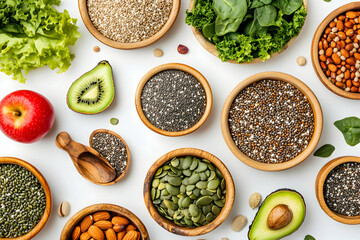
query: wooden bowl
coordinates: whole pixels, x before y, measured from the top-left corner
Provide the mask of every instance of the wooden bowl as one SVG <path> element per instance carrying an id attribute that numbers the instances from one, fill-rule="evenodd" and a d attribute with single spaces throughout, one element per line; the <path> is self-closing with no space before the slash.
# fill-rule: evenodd
<path id="1" fill-rule="evenodd" d="M 207 38 L 205 38 L 200 30 L 192 26 L 191 25 L 191 29 L 193 33 L 197 40 L 203 48 L 205 48 L 208 52 L 217 57 L 218 57 L 218 52 L 214 44 L 210 42 Z M 279 51 L 272 54 L 271 54 L 270 58 L 272 58 L 280 54 L 284 51 L 294 42 L 297 37 L 298 36 L 294 36 L 293 38 L 289 40 L 287 44 Z M 235 60 L 231 60 L 227 61 L 228 63 L 239 64 L 251 64 L 255 63 L 264 62 L 259 58 L 254 58 L 251 62 L 247 62 L 239 63 Z M 189 11 L 193 10 L 194 7 L 197 0 L 190 0 Z M 308 7 L 308 0 L 303 0 L 303 4 L 307 11 Z"/>
<path id="2" fill-rule="evenodd" d="M 127 154 L 127 164 L 124 170 L 121 175 L 120 175 L 112 181 L 108 183 L 101 184 L 97 183 L 97 184 L 105 186 L 111 185 L 116 183 L 120 181 L 125 175 L 126 174 L 130 164 L 130 152 L 128 146 L 123 138 L 118 134 L 112 131 L 105 129 L 98 129 L 94 131 L 93 131 L 89 138 L 89 144 L 91 148 L 93 148 L 92 141 L 93 136 L 97 133 L 107 133 L 113 135 L 121 140 L 124 144 L 126 148 Z"/>
<path id="3" fill-rule="evenodd" d="M 360 224 L 360 215 L 356 216 L 345 216 L 335 212 L 330 209 L 325 202 L 323 190 L 325 181 L 327 177 L 331 170 L 332 170 L 337 166 L 344 163 L 349 162 L 355 162 L 360 163 L 360 158 L 358 157 L 350 156 L 346 156 L 344 157 L 340 157 L 333 160 L 324 165 L 320 171 L 319 172 L 316 179 L 315 188 L 316 196 L 321 207 L 326 214 L 335 220 L 342 223 L 347 224 Z"/>
<path id="4" fill-rule="evenodd" d="M 320 138 L 322 130 L 323 120 L 322 111 L 319 103 L 315 95 L 307 85 L 298 79 L 288 74 L 277 72 L 264 72 L 252 76 L 246 79 L 236 86 L 227 98 L 222 111 L 221 122 L 222 133 L 226 143 L 234 155 L 247 165 L 254 168 L 265 171 L 278 171 L 287 169 L 296 166 L 307 158 L 315 148 Z M 314 132 L 309 144 L 306 149 L 293 159 L 282 163 L 276 163 L 272 164 L 259 162 L 250 158 L 240 151 L 232 138 L 229 130 L 228 119 L 230 108 L 234 100 L 240 92 L 242 90 L 253 83 L 265 79 L 280 80 L 291 84 L 301 91 L 308 99 L 313 110 L 314 114 Z"/>
<path id="5" fill-rule="evenodd" d="M 360 99 L 360 93 L 356 93 L 348 92 L 339 88 L 329 81 L 322 69 L 320 64 L 319 55 L 318 57 L 319 49 L 318 44 L 320 39 L 329 23 L 336 17 L 347 11 L 352 10 L 360 10 L 360 2 L 354 2 L 345 5 L 335 10 L 328 15 L 321 23 L 318 27 L 315 33 L 312 41 L 311 50 L 311 54 L 312 64 L 315 71 L 318 77 L 323 84 L 327 88 L 334 93 L 340 96 L 351 99 Z"/>
<path id="6" fill-rule="evenodd" d="M 173 137 L 185 135 L 191 133 L 199 128 L 207 119 L 211 111 L 213 101 L 211 88 L 205 77 L 199 72 L 195 69 L 189 66 L 183 64 L 177 63 L 167 63 L 169 64 L 164 64 L 156 67 L 152 69 L 147 73 L 145 75 L 140 81 L 137 87 L 135 97 L 135 101 L 136 109 L 140 118 L 145 125 L 153 131 L 163 135 Z M 182 131 L 174 132 L 166 131 L 156 127 L 152 124 L 150 122 L 146 117 L 142 109 L 141 100 L 141 96 L 143 88 L 149 79 L 156 74 L 166 70 L 180 70 L 188 73 L 194 76 L 201 84 L 205 91 L 206 97 L 206 107 L 203 115 L 199 121 L 195 125 L 188 129 Z"/>
<path id="7" fill-rule="evenodd" d="M 235 197 L 235 188 L 233 180 L 231 175 L 226 166 L 215 156 L 205 151 L 199 149 L 189 148 L 184 148 L 180 149 L 174 150 L 166 154 L 161 157 L 152 165 L 147 174 L 145 178 L 143 193 L 146 206 L 150 214 L 155 221 L 162 227 L 168 231 L 179 235 L 190 236 L 196 236 L 204 234 L 209 232 L 213 230 L 223 223 L 228 216 L 233 206 L 234 201 Z M 179 157 L 181 156 L 193 156 L 206 159 L 216 166 L 215 167 L 219 169 L 223 175 L 226 183 L 226 199 L 225 204 L 220 213 L 212 222 L 206 225 L 200 227 L 192 228 L 181 227 L 176 225 L 172 222 L 161 216 L 153 205 L 150 194 L 152 185 L 152 179 L 158 168 L 168 161 L 175 157 Z"/>
<path id="8" fill-rule="evenodd" d="M 46 198 L 46 207 L 43 215 L 41 219 L 37 224 L 31 231 L 24 235 L 19 237 L 13 238 L 0 238 L 0 240 L 27 240 L 32 239 L 35 235 L 39 233 L 46 223 L 49 217 L 51 211 L 52 205 L 52 198 L 50 188 L 46 180 L 42 174 L 33 166 L 29 163 L 20 159 L 11 157 L 0 157 L 0 164 L 15 164 L 23 167 L 30 171 L 39 181 L 41 184 L 44 190 Z"/>
<path id="9" fill-rule="evenodd" d="M 141 41 L 132 43 L 122 43 L 108 38 L 103 35 L 96 29 L 91 20 L 88 13 L 86 4 L 88 0 L 78 0 L 78 4 L 81 17 L 86 27 L 91 34 L 101 42 L 111 47 L 119 49 L 132 49 L 141 48 L 149 45 L 157 41 L 164 36 L 167 31 L 171 28 L 177 17 L 180 7 L 181 0 L 173 0 L 172 8 L 168 19 L 164 26 L 160 29 L 157 33 L 150 37 Z"/>
<path id="10" fill-rule="evenodd" d="M 60 240 L 71 240 L 72 231 L 79 223 L 84 217 L 90 214 L 101 211 L 106 211 L 114 213 L 115 215 L 122 216 L 126 218 L 137 228 L 141 235 L 141 240 L 150 240 L 147 230 L 145 226 L 137 216 L 125 208 L 112 204 L 107 204 L 101 203 L 103 204 L 97 204 L 89 206 L 81 210 L 71 217 L 65 225 L 62 231 L 60 236 Z"/>

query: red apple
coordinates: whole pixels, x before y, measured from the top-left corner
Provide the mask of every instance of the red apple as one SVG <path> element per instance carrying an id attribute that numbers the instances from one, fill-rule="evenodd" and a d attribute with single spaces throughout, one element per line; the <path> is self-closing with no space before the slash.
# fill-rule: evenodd
<path id="1" fill-rule="evenodd" d="M 24 143 L 32 143 L 37 141 L 46 135 L 53 125 L 55 117 L 53 106 L 45 97 L 35 92 L 27 90 L 21 90 L 10 93 L 0 101 L 0 130 L 10 138 L 16 141 Z"/>

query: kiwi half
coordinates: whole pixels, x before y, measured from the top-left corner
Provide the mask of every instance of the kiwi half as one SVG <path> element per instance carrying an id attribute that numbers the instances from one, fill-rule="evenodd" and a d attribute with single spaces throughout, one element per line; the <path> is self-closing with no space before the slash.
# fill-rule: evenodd
<path id="1" fill-rule="evenodd" d="M 103 111 L 109 107 L 113 101 L 115 93 L 114 83 L 113 78 L 112 69 L 110 65 L 107 61 L 103 60 L 104 61 L 99 62 L 97 66 L 88 72 L 84 74 L 73 83 L 70 88 L 67 94 L 67 103 L 69 108 L 74 111 L 85 114 L 95 114 Z"/>

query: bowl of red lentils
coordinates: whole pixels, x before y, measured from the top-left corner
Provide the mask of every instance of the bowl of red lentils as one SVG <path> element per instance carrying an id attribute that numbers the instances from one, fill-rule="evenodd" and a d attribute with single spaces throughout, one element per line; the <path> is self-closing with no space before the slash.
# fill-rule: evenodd
<path id="1" fill-rule="evenodd" d="M 137 1 L 125 0 L 78 0 L 79 9 L 83 22 L 91 34 L 101 42 L 111 47 L 119 49 L 134 49 L 147 46 L 155 42 L 165 35 L 166 32 L 170 29 L 177 17 L 180 7 L 180 0 Z"/>
<path id="2" fill-rule="evenodd" d="M 277 72 L 264 72 L 252 76 L 240 82 L 229 95 L 225 103 L 222 111 L 221 122 L 222 133 L 226 143 L 234 155 L 243 162 L 249 166 L 264 171 L 278 171 L 287 169 L 295 166 L 299 164 L 307 158 L 315 148 L 321 136 L 323 120 L 321 107 L 316 97 L 309 87 L 298 79 L 288 74 Z"/>
<path id="3" fill-rule="evenodd" d="M 360 99 L 360 13 L 360 2 L 354 2 L 345 5 L 331 12 L 321 23 L 315 33 L 313 38 L 311 51 L 312 63 L 315 71 L 318 77 L 327 88 L 336 94 L 343 97 L 353 99 Z"/>

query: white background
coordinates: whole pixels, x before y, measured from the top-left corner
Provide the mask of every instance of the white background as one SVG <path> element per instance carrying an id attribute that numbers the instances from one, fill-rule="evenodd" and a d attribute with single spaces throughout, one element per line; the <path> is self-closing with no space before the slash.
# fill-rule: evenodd
<path id="1" fill-rule="evenodd" d="M 360 117 L 359 102 L 339 97 L 325 88 L 315 74 L 310 60 L 310 48 L 313 35 L 318 25 L 328 13 L 346 3 L 353 2 L 348 0 L 325 2 L 321 0 L 309 1 L 309 13 L 300 36 L 284 53 L 266 62 L 252 65 L 239 65 L 223 63 L 202 48 L 193 35 L 189 26 L 184 23 L 185 11 L 188 7 L 189 0 L 182 1 L 182 5 L 177 19 L 170 31 L 159 41 L 148 47 L 136 50 L 121 50 L 113 49 L 102 44 L 89 33 L 81 20 L 76 1 L 63 0 L 60 9 L 67 9 L 72 17 L 79 19 L 78 24 L 82 36 L 72 49 L 76 56 L 70 68 L 66 73 L 58 74 L 46 67 L 31 71 L 27 76 L 28 80 L 25 85 L 18 83 L 5 74 L 0 73 L 0 99 L 11 92 L 21 89 L 28 89 L 41 93 L 51 101 L 56 111 L 56 122 L 47 136 L 38 142 L 31 144 L 24 144 L 12 141 L 0 133 L 0 156 L 18 157 L 29 162 L 39 169 L 46 178 L 52 191 L 53 199 L 53 208 L 49 220 L 43 229 L 34 239 L 43 240 L 51 240 L 58 239 L 65 223 L 71 216 L 84 207 L 97 203 L 112 203 L 125 207 L 136 214 L 146 226 L 152 240 L 198 239 L 219 240 L 223 237 L 227 237 L 231 240 L 246 239 L 247 230 L 256 212 L 248 206 L 248 199 L 252 192 L 260 192 L 263 197 L 280 188 L 291 188 L 297 190 L 304 196 L 307 208 L 305 221 L 298 231 L 286 238 L 299 240 L 309 233 L 319 240 L 359 239 L 360 227 L 341 224 L 333 220 L 322 211 L 315 196 L 315 179 L 322 166 L 333 158 L 346 155 L 359 155 L 359 146 L 351 147 L 346 144 L 340 132 L 333 125 L 334 121 L 350 116 Z M 291 74 L 305 82 L 314 92 L 318 98 L 322 107 L 324 118 L 323 132 L 318 147 L 330 142 L 337 148 L 332 156 L 326 159 L 311 156 L 298 166 L 282 172 L 265 172 L 253 169 L 244 164 L 231 153 L 222 137 L 220 125 L 221 110 L 228 94 L 239 82 L 252 75 L 264 71 L 279 71 Z M 183 237 L 172 234 L 163 229 L 152 219 L 145 206 L 142 195 L 144 176 L 154 161 L 167 152 L 182 147 L 193 147 L 208 151 L 222 160 L 232 173 L 236 188 L 236 197 L 233 209 L 226 221 L 215 230 L 201 237 Z M 190 135 L 173 138 L 162 136 L 151 131 L 141 122 L 136 111 L 134 101 L 137 84 L 143 75 L 153 67 L 170 62 L 185 63 L 199 70 L 208 80 L 212 89 L 214 104 L 209 118 L 202 127 Z M 87 144 L 91 132 L 99 128 L 107 128 L 120 134 L 128 144 L 131 154 L 131 164 L 126 178 L 114 185 L 106 187 L 96 185 L 85 180 L 79 175 L 67 154 L 55 146 L 55 136 L 62 131 L 68 131 L 74 140 Z M 98 62 L 104 59 L 108 60 L 113 67 L 116 90 L 115 100 L 109 109 L 97 115 L 84 115 L 73 112 L 66 106 L 66 94 L 72 82 L 85 72 L 95 67 Z M 233 232 L 230 227 L 231 220 L 240 213 L 248 218 L 248 225 L 240 232 Z M 69 201 L 71 205 L 70 217 L 60 218 L 56 212 L 59 203 L 65 200 Z M 189 47 L 190 51 L 187 55 L 179 55 L 176 49 L 179 43 Z M 301 55 L 305 56 L 308 62 L 302 68 L 296 64 L 296 58 Z M 164 50 L 164 57 L 154 58 L 153 51 L 156 47 Z M 118 125 L 114 126 L 108 122 L 113 116 L 120 120 Z M 96 54 L 91 49 L 97 44 L 102 50 Z"/>

